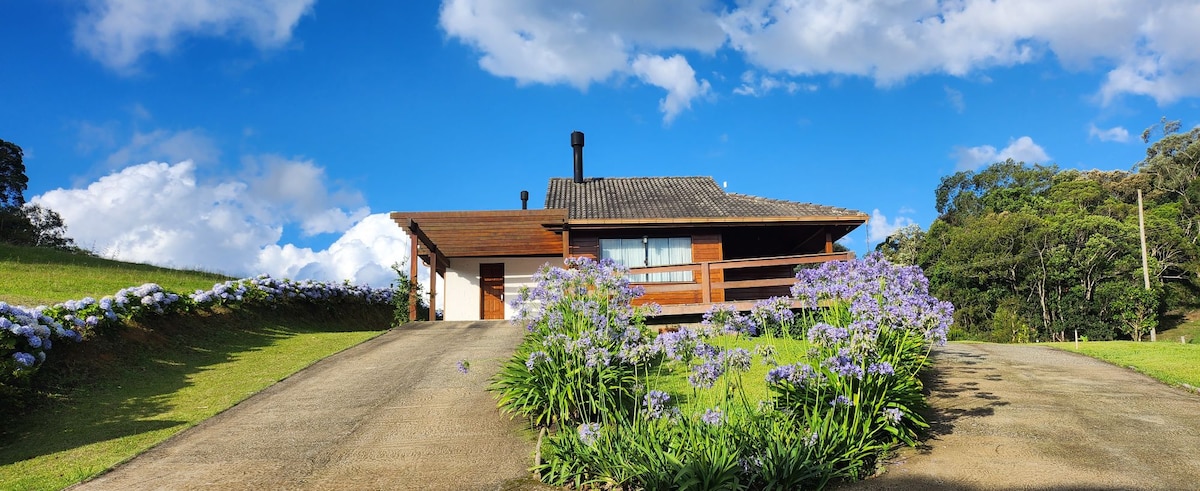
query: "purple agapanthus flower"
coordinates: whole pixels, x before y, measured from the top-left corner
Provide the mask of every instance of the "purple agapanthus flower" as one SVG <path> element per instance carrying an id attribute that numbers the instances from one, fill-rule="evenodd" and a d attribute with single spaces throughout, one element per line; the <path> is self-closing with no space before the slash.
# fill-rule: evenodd
<path id="1" fill-rule="evenodd" d="M 900 409 L 896 408 L 887 408 L 882 411 L 885 418 L 894 425 L 899 423 L 903 417 L 903 413 Z"/>
<path id="2" fill-rule="evenodd" d="M 706 409 L 705 413 L 701 417 L 701 421 L 707 424 L 716 426 L 721 424 L 724 418 L 724 414 L 719 407 Z"/>
<path id="3" fill-rule="evenodd" d="M 579 426 L 577 431 L 581 442 L 589 446 L 595 443 L 598 438 L 601 427 L 599 423 L 584 423 Z"/>
<path id="4" fill-rule="evenodd" d="M 657 390 L 651 390 L 644 395 L 643 402 L 643 408 L 648 419 L 658 419 L 664 417 L 669 413 L 667 405 L 671 399 L 670 395 L 663 391 Z"/>
<path id="5" fill-rule="evenodd" d="M 456 367 L 459 372 L 466 375 L 469 371 L 469 367 L 470 365 L 468 361 L 464 360 L 461 360 L 456 363 Z"/>
<path id="6" fill-rule="evenodd" d="M 867 369 L 867 374 L 890 375 L 894 375 L 895 371 L 893 367 L 890 363 L 884 361 L 870 364 Z"/>

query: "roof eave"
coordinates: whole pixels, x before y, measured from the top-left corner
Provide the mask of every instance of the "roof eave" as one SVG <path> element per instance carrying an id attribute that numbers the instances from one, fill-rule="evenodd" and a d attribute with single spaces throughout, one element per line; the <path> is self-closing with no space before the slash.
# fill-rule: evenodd
<path id="1" fill-rule="evenodd" d="M 861 225 L 866 223 L 869 218 L 866 214 L 845 216 L 787 216 L 765 217 L 694 217 L 672 218 L 622 218 L 584 219 L 572 218 L 567 221 L 568 226 L 575 228 L 604 228 L 616 226 L 649 226 L 658 225 L 681 226 L 707 226 L 718 225 L 722 226 L 743 225 L 794 224 L 830 224 Z"/>

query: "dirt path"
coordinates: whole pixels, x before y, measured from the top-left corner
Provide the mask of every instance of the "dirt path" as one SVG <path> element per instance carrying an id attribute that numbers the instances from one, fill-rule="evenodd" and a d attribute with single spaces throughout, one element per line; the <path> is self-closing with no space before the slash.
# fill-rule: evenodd
<path id="1" fill-rule="evenodd" d="M 937 412 L 932 422 L 934 436 L 923 449 L 904 449 L 881 476 L 846 486 L 841 489 L 947 489 L 964 490 L 1031 489 L 1121 490 L 1132 489 L 1200 490 L 1200 395 L 1169 387 L 1140 374 L 1093 359 L 1040 346 L 954 343 L 937 351 L 930 403 Z"/>
<path id="2" fill-rule="evenodd" d="M 411 323 L 318 363 L 100 477 L 76 487 L 83 490 L 176 489 L 506 489 L 529 486 L 526 469 L 531 465 L 534 441 L 519 423 L 499 414 L 491 394 L 485 391 L 487 381 L 520 341 L 523 329 L 506 323 L 482 322 Z M 469 360 L 471 369 L 465 376 L 456 369 L 456 361 Z"/>

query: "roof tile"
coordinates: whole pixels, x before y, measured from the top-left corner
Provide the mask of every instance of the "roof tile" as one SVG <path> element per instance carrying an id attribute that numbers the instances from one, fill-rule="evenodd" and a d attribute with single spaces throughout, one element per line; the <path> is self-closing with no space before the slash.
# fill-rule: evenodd
<path id="1" fill-rule="evenodd" d="M 787 217 L 852 217 L 865 215 L 859 211 L 836 207 L 758 197 L 726 192 L 710 177 L 642 177 L 638 178 L 590 178 L 578 184 L 569 178 L 550 178 L 545 204 L 546 208 L 567 208 L 569 219 L 645 219 Z"/>

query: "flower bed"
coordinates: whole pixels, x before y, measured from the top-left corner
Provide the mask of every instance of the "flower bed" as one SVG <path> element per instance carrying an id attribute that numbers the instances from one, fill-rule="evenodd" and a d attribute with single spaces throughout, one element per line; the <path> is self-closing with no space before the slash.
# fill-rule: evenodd
<path id="1" fill-rule="evenodd" d="M 832 479 L 855 479 L 872 472 L 879 453 L 896 444 L 915 444 L 918 431 L 927 426 L 920 413 L 925 404 L 917 374 L 925 366 L 931 345 L 945 342 L 953 307 L 928 296 L 926 280 L 918 268 L 895 268 L 876 254 L 860 261 L 832 263 L 800 271 L 791 293 L 807 307 L 794 313 L 789 298 L 760 302 L 747 316 L 721 305 L 708 312 L 702 326 L 652 334 L 629 302 L 641 293 L 613 263 L 570 258 L 567 269 L 545 267 L 536 275 L 537 287 L 523 291 L 515 304 L 529 332 L 516 354 L 503 368 L 492 385 L 504 410 L 528 417 L 534 425 L 551 428 L 536 469 L 544 480 L 555 485 L 639 487 L 649 489 L 787 489 L 821 487 Z"/>
<path id="2" fill-rule="evenodd" d="M 367 304 L 390 304 L 392 299 L 392 289 L 378 289 L 346 283 L 327 283 L 308 280 L 294 281 L 263 276 L 215 284 L 211 290 L 199 290 L 189 295 L 170 292 L 153 283 L 122 289 L 111 296 L 71 300 L 49 307 L 42 306 L 31 308 L 0 303 L 0 385 L 29 377 L 42 366 L 55 342 L 71 341 L 80 342 L 95 334 L 121 328 L 127 321 L 222 306 L 228 307 L 265 306 L 275 307 L 295 302 L 331 305 L 349 302 L 359 302 Z"/>

